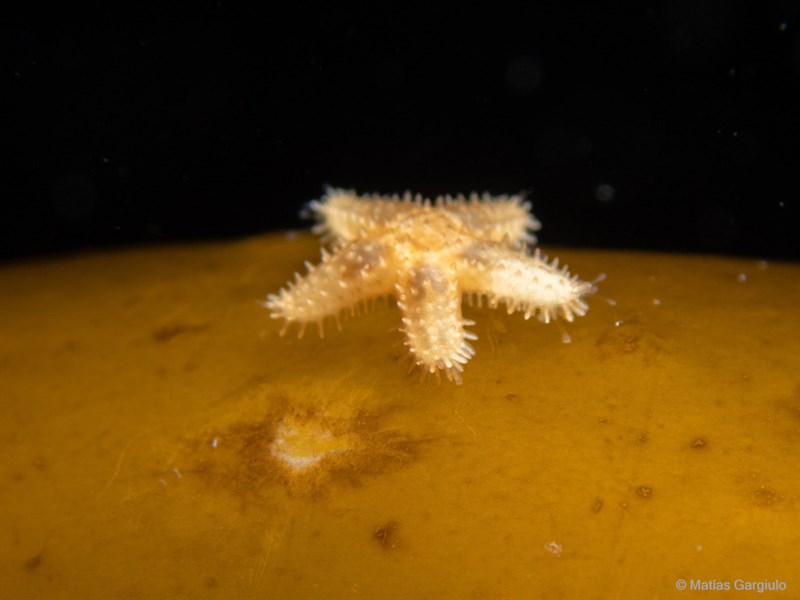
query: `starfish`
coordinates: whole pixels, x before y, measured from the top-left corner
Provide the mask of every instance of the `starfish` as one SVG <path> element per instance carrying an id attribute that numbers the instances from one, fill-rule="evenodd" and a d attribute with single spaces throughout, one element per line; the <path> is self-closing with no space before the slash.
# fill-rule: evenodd
<path id="1" fill-rule="evenodd" d="M 522 310 L 526 319 L 535 316 L 544 323 L 558 317 L 571 321 L 589 310 L 583 297 L 597 290 L 594 285 L 569 274 L 566 266 L 558 268 L 558 258 L 550 262 L 537 249 L 532 255 L 527 248 L 537 242 L 532 232 L 540 228 L 523 196 L 443 196 L 433 201 L 406 193 L 403 197 L 357 196 L 355 192 L 329 188 L 320 200 L 309 203 L 306 214 L 319 222 L 312 230 L 332 243 L 332 253 L 322 249 L 321 263 L 315 267 L 306 261 L 307 275 L 295 274 L 295 280 L 275 295 L 269 295 L 264 305 L 272 311 L 271 317 L 285 319 L 282 336 L 290 323 L 300 323 L 300 336 L 308 323 L 317 323 L 322 336 L 324 319 L 332 316 L 339 323 L 339 314 L 347 308 L 355 316 L 357 309 L 372 299 L 394 294 L 401 313 L 405 343 L 416 365 L 431 373 L 443 372 L 450 380 L 460 384 L 463 367 L 476 353 L 469 341 L 478 337 L 465 329 L 475 323 L 462 317 L 462 296 L 480 302 L 486 296 L 491 309 L 504 302 L 509 314 Z"/>

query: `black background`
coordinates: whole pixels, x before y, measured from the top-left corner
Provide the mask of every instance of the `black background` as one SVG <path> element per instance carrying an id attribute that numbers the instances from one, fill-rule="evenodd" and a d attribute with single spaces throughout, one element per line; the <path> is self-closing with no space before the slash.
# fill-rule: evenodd
<path id="1" fill-rule="evenodd" d="M 303 203 L 320 195 L 323 184 L 389 193 L 408 189 L 428 195 L 487 190 L 494 193 L 527 191 L 544 226 L 539 239 L 545 244 L 717 253 L 769 258 L 799 258 L 797 237 L 800 164 L 800 41 L 797 2 L 668 1 L 636 3 L 629 9 L 607 3 L 530 3 L 525 12 L 434 3 L 417 12 L 382 2 L 355 12 L 332 6 L 286 12 L 285 6 L 267 2 L 253 9 L 226 2 L 174 4 L 155 10 L 122 11 L 119 4 L 94 3 L 82 10 L 17 13 L 3 31 L 8 59 L 4 146 L 8 151 L 0 198 L 0 256 L 5 259 L 92 247 L 239 236 L 275 229 L 306 227 L 297 215 Z"/>

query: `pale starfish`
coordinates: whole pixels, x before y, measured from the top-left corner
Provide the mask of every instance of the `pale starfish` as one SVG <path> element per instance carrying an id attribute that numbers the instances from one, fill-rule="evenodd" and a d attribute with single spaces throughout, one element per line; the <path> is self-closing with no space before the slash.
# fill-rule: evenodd
<path id="1" fill-rule="evenodd" d="M 394 294 L 401 312 L 405 342 L 416 364 L 432 374 L 441 371 L 450 379 L 460 383 L 464 364 L 476 353 L 468 341 L 478 337 L 464 328 L 475 323 L 462 318 L 461 305 L 463 296 L 480 299 L 487 295 L 490 308 L 505 302 L 509 314 L 519 310 L 546 323 L 558 316 L 572 322 L 575 315 L 583 316 L 589 308 L 582 297 L 595 291 L 594 285 L 569 274 L 566 267 L 558 268 L 558 259 L 550 262 L 537 251 L 529 255 L 527 245 L 536 241 L 531 232 L 541 228 L 522 196 L 440 197 L 435 202 L 407 193 L 402 197 L 358 196 L 354 192 L 328 188 L 321 200 L 309 203 L 308 213 L 319 221 L 313 231 L 326 234 L 333 245 L 333 253 L 322 250 L 322 262 L 314 267 L 306 261 L 307 275 L 295 274 L 295 283 L 268 297 L 264 305 L 272 311 L 272 317 L 287 320 L 281 335 L 292 321 L 301 324 L 301 335 L 307 323 L 316 322 L 322 335 L 322 323 L 328 316 L 337 319 L 345 308 L 354 314 L 359 306 L 373 298 Z"/>

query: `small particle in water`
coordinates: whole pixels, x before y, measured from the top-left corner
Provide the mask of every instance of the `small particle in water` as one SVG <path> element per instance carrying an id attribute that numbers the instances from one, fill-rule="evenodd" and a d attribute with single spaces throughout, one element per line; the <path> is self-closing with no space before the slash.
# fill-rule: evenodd
<path id="1" fill-rule="evenodd" d="M 173 475 L 177 478 L 179 479 L 182 478 L 182 475 L 178 469 L 179 468 L 173 468 L 172 471 Z"/>
<path id="2" fill-rule="evenodd" d="M 596 199 L 602 202 L 609 202 L 613 199 L 615 195 L 615 191 L 614 187 L 609 184 L 605 183 L 601 183 L 596 186 L 594 191 Z"/>
<path id="3" fill-rule="evenodd" d="M 744 273 L 739 273 L 737 276 L 737 280 L 739 283 L 743 283 L 747 281 L 747 275 Z"/>
<path id="4" fill-rule="evenodd" d="M 695 448 L 703 448 L 706 446 L 706 442 L 703 438 L 697 437 L 692 443 L 692 447 Z"/>
<path id="5" fill-rule="evenodd" d="M 781 22 L 778 27 L 778 31 L 782 33 L 786 31 L 787 27 L 787 23 L 785 22 Z"/>
<path id="6" fill-rule="evenodd" d="M 661 300 L 657 298 L 655 298 L 652 300 L 652 304 L 656 306 L 660 306 L 661 304 Z"/>
<path id="7" fill-rule="evenodd" d="M 158 479 L 159 483 L 164 487 L 168 486 L 167 485 L 167 482 L 163 479 Z"/>
<path id="8" fill-rule="evenodd" d="M 651 496 L 653 492 L 653 488 L 643 485 L 637 489 L 637 495 L 638 495 L 643 498 L 647 498 Z"/>
<path id="9" fill-rule="evenodd" d="M 618 320 L 614 322 L 614 324 L 616 327 L 620 327 L 623 323 L 623 321 L 622 320 Z"/>
<path id="10" fill-rule="evenodd" d="M 702 552 L 703 548 L 703 546 L 698 544 L 696 548 L 698 552 Z"/>
<path id="11" fill-rule="evenodd" d="M 560 556 L 563 551 L 563 546 L 554 541 L 544 544 L 544 549 L 548 552 L 556 556 Z"/>
<path id="12" fill-rule="evenodd" d="M 728 72 L 729 76 L 734 77 L 736 73 L 736 69 L 734 68 L 730 68 Z"/>
<path id="13" fill-rule="evenodd" d="M 767 261 L 763 260 L 759 261 L 758 260 L 757 267 L 758 269 L 762 271 L 767 269 L 769 265 Z"/>
<path id="14" fill-rule="evenodd" d="M 562 339 L 562 343 L 567 344 L 571 343 L 571 337 L 567 332 L 563 332 L 561 338 Z"/>
<path id="15" fill-rule="evenodd" d="M 218 441 L 218 437 L 214 437 L 211 443 L 211 447 L 215 449 L 217 448 Z"/>

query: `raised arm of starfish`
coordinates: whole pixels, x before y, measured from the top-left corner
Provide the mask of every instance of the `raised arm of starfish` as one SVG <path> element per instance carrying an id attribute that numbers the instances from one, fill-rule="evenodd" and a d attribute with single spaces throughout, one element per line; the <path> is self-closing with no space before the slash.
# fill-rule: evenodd
<path id="1" fill-rule="evenodd" d="M 464 328 L 474 323 L 462 318 L 461 301 L 464 294 L 487 296 L 490 307 L 505 303 L 509 313 L 521 310 L 527 319 L 534 315 L 543 323 L 560 316 L 571 322 L 575 315 L 583 316 L 589 308 L 582 297 L 595 291 L 594 285 L 580 280 L 539 253 L 528 254 L 526 246 L 536 242 L 532 232 L 541 226 L 530 213 L 530 205 L 519 196 L 441 197 L 434 202 L 407 194 L 403 197 L 358 196 L 352 191 L 328 189 L 322 199 L 309 204 L 309 213 L 319 221 L 314 231 L 325 234 L 332 243 L 332 254 L 323 250 L 320 265 L 306 264 L 308 271 L 264 303 L 272 312 L 272 317 L 286 319 L 283 334 L 291 321 L 301 324 L 301 335 L 305 325 L 314 321 L 321 327 L 327 316 L 337 318 L 344 308 L 355 312 L 362 303 L 374 297 L 394 294 L 403 317 L 401 330 L 406 336 L 405 343 L 417 364 L 432 374 L 442 370 L 448 378 L 460 383 L 464 364 L 476 353 L 469 341 L 477 337 Z"/>

